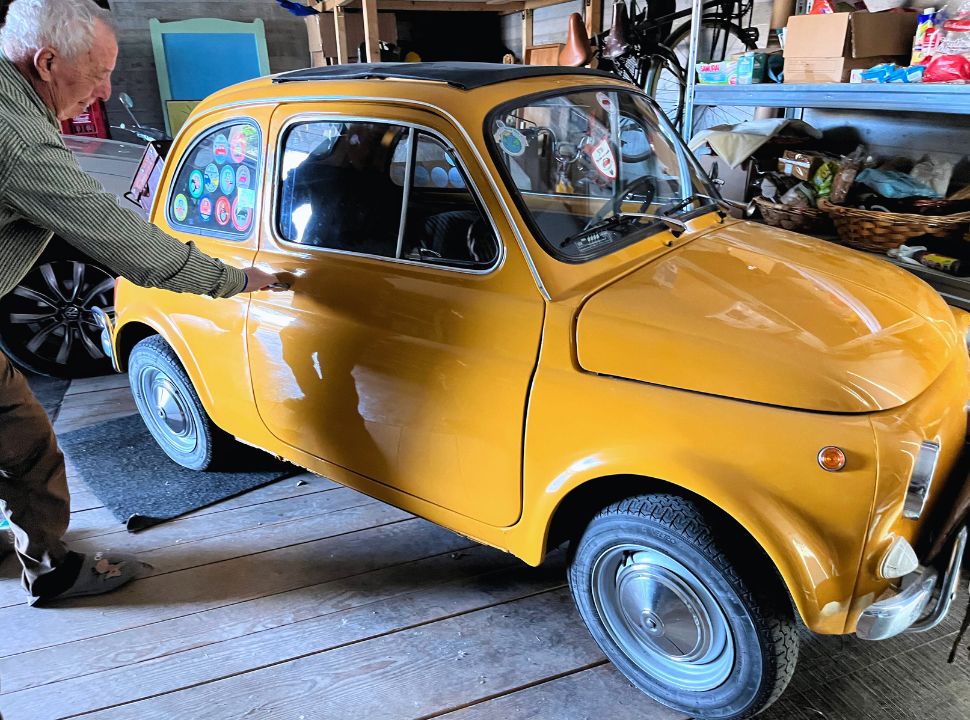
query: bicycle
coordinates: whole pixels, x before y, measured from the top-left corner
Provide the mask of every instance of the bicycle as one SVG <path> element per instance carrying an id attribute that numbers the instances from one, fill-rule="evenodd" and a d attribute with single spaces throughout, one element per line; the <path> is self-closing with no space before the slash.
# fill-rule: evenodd
<path id="1" fill-rule="evenodd" d="M 691 26 L 690 9 L 671 12 L 672 0 L 653 0 L 638 11 L 636 0 L 631 0 L 629 13 L 624 2 L 615 2 L 610 30 L 598 34 L 590 41 L 580 15 L 574 12 L 569 21 L 569 37 L 560 57 L 560 64 L 578 66 L 595 62 L 597 67 L 611 72 L 643 89 L 656 100 L 678 130 L 682 130 Z M 712 0 L 703 4 L 697 54 L 697 63 L 722 61 L 732 56 L 755 48 L 759 37 L 759 30 L 751 25 L 754 0 Z M 720 106 L 697 108 L 690 137 L 705 128 L 723 124 L 734 124 L 753 118 L 753 108 Z M 689 18 L 675 27 L 675 22 Z"/>

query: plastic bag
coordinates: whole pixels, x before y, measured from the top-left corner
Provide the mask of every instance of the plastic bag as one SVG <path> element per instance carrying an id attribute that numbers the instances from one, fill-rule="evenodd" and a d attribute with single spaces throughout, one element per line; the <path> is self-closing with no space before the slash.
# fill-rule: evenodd
<path id="1" fill-rule="evenodd" d="M 839 204 L 845 202 L 860 170 L 865 162 L 867 155 L 867 149 L 864 145 L 860 145 L 854 151 L 844 158 L 840 165 L 839 170 L 833 179 L 829 199 L 832 203 Z"/>
<path id="2" fill-rule="evenodd" d="M 913 179 L 910 175 L 897 171 L 891 171 L 872 169 L 865 169 L 857 175 L 857 181 L 869 187 L 885 198 L 926 197 L 936 198 L 941 196 L 930 187 Z"/>
<path id="3" fill-rule="evenodd" d="M 945 196 L 954 171 L 954 164 L 948 161 L 927 156 L 915 165 L 910 173 L 911 177 L 918 182 L 930 187 L 941 197 Z"/>
<path id="4" fill-rule="evenodd" d="M 808 183 L 800 182 L 779 198 L 781 203 L 794 207 L 808 208 L 816 206 L 816 195 L 813 189 Z"/>
<path id="5" fill-rule="evenodd" d="M 970 80 L 970 59 L 962 55 L 946 54 L 941 54 L 933 57 L 928 61 L 923 77 L 923 82 L 948 82 L 960 80 Z"/>
<path id="6" fill-rule="evenodd" d="M 821 198 L 829 196 L 831 192 L 834 178 L 839 170 L 839 163 L 832 160 L 826 160 L 821 165 L 812 177 L 812 184 L 817 196 Z"/>

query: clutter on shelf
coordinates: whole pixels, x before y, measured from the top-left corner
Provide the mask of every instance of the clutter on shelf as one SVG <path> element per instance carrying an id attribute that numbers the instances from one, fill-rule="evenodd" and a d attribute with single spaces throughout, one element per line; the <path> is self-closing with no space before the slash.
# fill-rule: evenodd
<path id="1" fill-rule="evenodd" d="M 696 68 L 698 83 L 728 85 L 772 82 L 799 83 L 965 83 L 970 81 L 970 0 L 953 0 L 939 8 L 914 9 L 903 7 L 895 0 L 866 0 L 867 10 L 860 10 L 861 0 L 853 5 L 833 0 L 813 0 L 809 14 L 791 16 L 779 37 L 784 48 L 771 49 L 761 48 L 734 55 L 721 62 L 698 63 Z"/>

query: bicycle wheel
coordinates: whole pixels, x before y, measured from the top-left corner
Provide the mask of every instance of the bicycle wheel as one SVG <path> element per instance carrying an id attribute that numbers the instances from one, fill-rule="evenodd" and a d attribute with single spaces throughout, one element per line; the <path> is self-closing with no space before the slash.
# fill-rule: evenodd
<path id="1" fill-rule="evenodd" d="M 673 61 L 656 59 L 649 73 L 645 90 L 654 97 L 674 123 L 680 124 L 686 78 L 684 71 L 687 66 L 689 52 L 690 22 L 675 29 L 663 44 L 669 48 L 679 67 L 675 69 Z M 722 18 L 704 17 L 702 21 L 696 62 L 715 62 L 749 50 L 753 50 L 756 46 L 749 33 L 734 23 Z M 691 137 L 703 129 L 724 124 L 734 124 L 752 119 L 755 108 L 731 106 L 705 107 L 695 106 Z"/>

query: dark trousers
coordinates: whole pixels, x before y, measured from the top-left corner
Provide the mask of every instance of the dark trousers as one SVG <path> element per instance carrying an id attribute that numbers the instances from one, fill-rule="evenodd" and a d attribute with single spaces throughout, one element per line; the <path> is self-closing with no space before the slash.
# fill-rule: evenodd
<path id="1" fill-rule="evenodd" d="M 53 570 L 71 557 L 62 539 L 69 525 L 70 502 L 63 456 L 58 448 L 51 423 L 45 411 L 31 391 L 23 375 L 0 352 L 0 508 L 10 522 L 18 557 L 23 567 L 24 588 L 33 596 L 45 596 L 52 593 Z M 55 585 L 63 585 L 59 577 Z"/>

